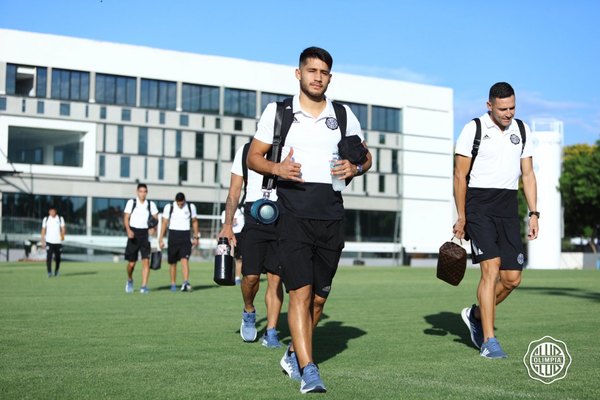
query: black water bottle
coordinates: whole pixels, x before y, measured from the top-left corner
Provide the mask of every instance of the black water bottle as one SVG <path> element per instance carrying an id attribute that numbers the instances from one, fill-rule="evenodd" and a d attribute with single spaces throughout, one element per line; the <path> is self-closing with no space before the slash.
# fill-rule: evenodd
<path id="1" fill-rule="evenodd" d="M 220 285 L 231 286 L 235 285 L 235 265 L 233 257 L 231 255 L 231 248 L 227 238 L 221 236 L 218 240 L 215 257 L 214 268 L 214 282 Z"/>

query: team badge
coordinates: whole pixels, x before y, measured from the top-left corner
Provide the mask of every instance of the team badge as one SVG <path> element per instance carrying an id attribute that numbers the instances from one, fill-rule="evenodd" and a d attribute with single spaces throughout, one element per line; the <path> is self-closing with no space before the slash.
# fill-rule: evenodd
<path id="1" fill-rule="evenodd" d="M 520 143 L 520 139 L 519 136 L 515 135 L 516 134 L 511 134 L 510 139 L 512 143 L 516 145 Z"/>
<path id="2" fill-rule="evenodd" d="M 523 253 L 519 253 L 517 259 L 518 264 L 521 265 L 524 263 L 524 257 Z"/>
<path id="3" fill-rule="evenodd" d="M 327 117 L 325 121 L 326 125 L 329 129 L 334 130 L 338 128 L 338 123 L 336 119 L 331 117 Z"/>

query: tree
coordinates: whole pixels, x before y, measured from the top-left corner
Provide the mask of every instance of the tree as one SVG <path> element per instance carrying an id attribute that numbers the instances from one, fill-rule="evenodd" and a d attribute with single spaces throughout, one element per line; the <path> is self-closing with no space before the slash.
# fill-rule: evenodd
<path id="1" fill-rule="evenodd" d="M 597 230 L 600 223 L 600 139 L 594 145 L 580 144 L 564 147 L 563 156 L 562 172 L 559 182 L 564 210 L 564 219 L 565 235 L 572 237 L 578 236 L 588 238 L 594 252 L 596 252 L 593 239 L 594 233 L 598 234 Z"/>

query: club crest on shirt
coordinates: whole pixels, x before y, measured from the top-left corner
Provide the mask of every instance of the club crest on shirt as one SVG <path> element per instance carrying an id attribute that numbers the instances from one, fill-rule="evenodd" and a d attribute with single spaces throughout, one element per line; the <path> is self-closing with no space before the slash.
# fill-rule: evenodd
<path id="1" fill-rule="evenodd" d="M 337 129 L 339 125 L 336 119 L 331 117 L 327 117 L 325 121 L 326 126 L 330 129 L 333 130 Z"/>
<path id="2" fill-rule="evenodd" d="M 520 143 L 520 137 L 515 134 L 511 134 L 510 139 L 512 143 L 516 145 Z"/>

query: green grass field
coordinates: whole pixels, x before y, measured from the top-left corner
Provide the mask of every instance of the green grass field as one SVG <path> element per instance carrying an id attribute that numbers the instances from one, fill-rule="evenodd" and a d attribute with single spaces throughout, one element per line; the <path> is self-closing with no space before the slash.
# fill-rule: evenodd
<path id="1" fill-rule="evenodd" d="M 242 305 L 239 287 L 219 287 L 212 282 L 211 265 L 192 263 L 193 293 L 169 292 L 167 268 L 151 273 L 149 295 L 124 294 L 125 264 L 63 263 L 61 277 L 47 279 L 43 263 L 0 263 L 0 399 L 149 399 L 285 399 L 301 397 L 298 383 L 285 377 L 278 366 L 283 350 L 268 350 L 258 343 L 242 343 L 239 333 Z M 599 399 L 600 355 L 596 333 L 600 325 L 600 271 L 525 271 L 522 286 L 498 309 L 497 334 L 509 358 L 505 360 L 485 360 L 472 346 L 459 312 L 473 302 L 479 272 L 471 269 L 457 289 L 436 279 L 434 268 L 411 268 L 341 267 L 323 317 L 315 333 L 315 357 L 329 391 L 324 397 L 339 399 Z M 530 342 L 547 335 L 566 342 L 573 360 L 566 378 L 548 385 L 530 379 L 522 360 Z M 260 289 L 256 302 L 260 331 L 265 327 L 264 287 Z M 287 344 L 290 339 L 287 324 L 287 297 L 279 324 L 280 338 Z M 138 265 L 135 286 L 139 289 L 140 269 Z"/>

